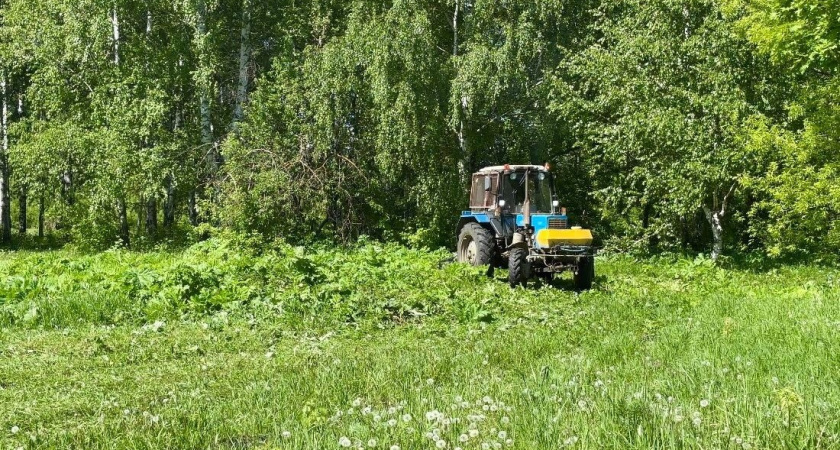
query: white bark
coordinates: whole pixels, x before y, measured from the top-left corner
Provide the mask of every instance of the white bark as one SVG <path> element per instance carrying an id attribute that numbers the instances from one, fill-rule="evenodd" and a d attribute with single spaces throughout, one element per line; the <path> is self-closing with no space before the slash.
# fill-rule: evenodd
<path id="1" fill-rule="evenodd" d="M 724 247 L 723 240 L 723 221 L 725 217 L 727 205 L 730 198 L 736 188 L 737 183 L 733 183 L 728 192 L 719 203 L 717 193 L 714 197 L 714 205 L 712 209 L 704 204 L 703 209 L 711 228 L 713 238 L 712 247 L 712 252 L 711 256 L 713 260 L 717 260 L 722 255 Z"/>
<path id="2" fill-rule="evenodd" d="M 466 96 L 462 96 L 459 106 L 459 120 L 458 129 L 456 130 L 460 153 L 460 157 L 458 163 L 461 180 L 464 185 L 469 181 L 470 175 L 470 159 L 467 150 L 466 126 L 464 120 L 468 104 L 468 100 Z M 452 24 L 453 30 L 453 57 L 459 56 L 459 31 L 458 24 L 461 5 L 460 0 L 455 0 L 455 5 Z"/>
<path id="3" fill-rule="evenodd" d="M 251 18 L 252 0 L 243 0 L 243 8 L 242 23 L 240 39 L 239 72 L 239 78 L 233 117 L 233 129 L 236 129 L 236 124 L 242 120 L 244 116 L 244 107 L 248 100 L 249 74 L 249 68 L 251 53 Z"/>
<path id="4" fill-rule="evenodd" d="M 211 118 L 209 89 L 207 80 L 200 80 L 199 85 L 199 106 L 202 148 L 205 152 L 205 164 L 212 175 L 217 171 L 215 152 L 213 146 L 212 123 Z M 205 45 L 204 41 L 207 37 L 206 14 L 207 14 L 206 5 L 204 0 L 198 0 L 197 11 L 197 20 L 196 29 L 201 48 L 201 53 L 205 51 Z"/>
<path id="5" fill-rule="evenodd" d="M 112 10 L 111 22 L 112 24 L 112 41 L 114 53 L 114 63 L 119 66 L 120 60 L 120 30 L 118 14 L 116 4 L 114 4 Z"/>
<path id="6" fill-rule="evenodd" d="M 713 211 L 707 207 L 704 207 L 704 211 L 711 228 L 713 238 L 713 242 L 711 258 L 716 261 L 723 252 L 723 232 L 722 221 L 724 217 L 724 211 Z"/>
<path id="7" fill-rule="evenodd" d="M 8 158 L 9 141 L 8 132 L 8 113 L 7 82 L 4 74 L 2 79 L 0 79 L 0 95 L 2 95 L 2 111 L 0 119 L 0 134 L 2 137 L 2 145 L 0 148 L 0 242 L 7 243 L 11 240 L 11 211 Z"/>

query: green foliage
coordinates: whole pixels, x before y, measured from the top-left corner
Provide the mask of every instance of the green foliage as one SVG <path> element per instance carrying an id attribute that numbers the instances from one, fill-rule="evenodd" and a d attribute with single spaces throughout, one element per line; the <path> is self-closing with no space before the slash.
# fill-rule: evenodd
<path id="1" fill-rule="evenodd" d="M 732 260 L 725 268 L 705 257 L 687 258 L 667 254 L 645 260 L 622 256 L 599 258 L 595 290 L 576 295 L 568 278 L 551 288 L 510 289 L 502 273 L 495 280 L 466 265 L 438 265 L 445 252 L 422 252 L 366 241 L 351 249 L 298 249 L 284 244 L 260 245 L 261 239 L 226 236 L 205 241 L 181 253 L 137 253 L 117 250 L 94 256 L 68 252 L 2 254 L 0 258 L 0 446 L 51 448 L 149 447 L 156 448 L 252 447 L 309 449 L 336 448 L 342 436 L 364 445 L 376 438 L 378 447 L 429 448 L 433 430 L 452 447 L 477 450 L 483 442 L 499 442 L 499 430 L 513 441 L 506 449 L 554 448 L 573 443 L 576 448 L 728 448 L 781 448 L 836 447 L 840 438 L 830 425 L 840 412 L 840 390 L 836 389 L 840 271 L 828 267 L 773 265 L 748 271 Z M 468 433 L 472 422 L 479 434 L 461 443 L 459 435 Z"/>
<path id="2" fill-rule="evenodd" d="M 0 5 L 0 72 L 8 82 L 6 103 L 11 106 L 8 164 L 13 206 L 33 227 L 37 203 L 47 232 L 83 247 L 103 249 L 117 244 L 147 249 L 201 222 L 303 245 L 318 241 L 349 243 L 364 235 L 391 242 L 422 234 L 422 246 L 452 245 L 454 224 L 466 201 L 466 175 L 487 164 L 553 162 L 559 181 L 559 195 L 575 223 L 594 228 L 610 249 L 645 252 L 680 249 L 720 253 L 724 245 L 779 257 L 836 252 L 838 140 L 838 22 L 833 1 L 731 0 L 674 0 L 498 1 L 427 0 L 417 1 L 328 0 L 309 2 L 233 0 L 133 1 L 7 0 Z M 29 214 L 18 204 L 29 198 Z"/>

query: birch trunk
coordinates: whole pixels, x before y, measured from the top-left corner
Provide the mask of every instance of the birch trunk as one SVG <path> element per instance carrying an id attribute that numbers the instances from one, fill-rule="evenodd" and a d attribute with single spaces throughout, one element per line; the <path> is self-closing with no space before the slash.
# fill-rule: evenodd
<path id="1" fill-rule="evenodd" d="M 19 217 L 18 230 L 20 234 L 25 236 L 27 232 L 28 228 L 28 222 L 27 218 L 28 210 L 28 199 L 26 193 L 21 193 L 19 197 Z"/>
<path id="2" fill-rule="evenodd" d="M 248 75 L 251 52 L 250 34 L 251 36 L 251 18 L 252 0 L 243 0 L 243 5 L 242 24 L 240 36 L 239 71 L 238 85 L 235 104 L 232 129 L 236 130 L 238 123 L 244 118 L 244 107 L 248 100 L 249 74 Z"/>
<path id="3" fill-rule="evenodd" d="M 150 237 L 155 237 L 157 233 L 158 224 L 157 209 L 157 200 L 154 196 L 150 196 L 146 201 L 145 210 L 145 226 L 147 233 Z"/>
<path id="4" fill-rule="evenodd" d="M 118 201 L 118 209 L 120 229 L 120 239 L 124 247 L 130 247 L 130 232 L 127 214 L 127 204 L 124 198 Z"/>
<path id="5" fill-rule="evenodd" d="M 120 65 L 120 28 L 117 8 L 115 3 L 112 8 L 111 22 L 112 24 L 112 40 L 114 55 L 114 61 L 115 65 Z"/>
<path id="6" fill-rule="evenodd" d="M 9 178 L 8 155 L 9 142 L 8 133 L 8 106 L 7 85 L 5 75 L 0 80 L 0 95 L 2 95 L 2 118 L 0 118 L 0 139 L 2 139 L 2 145 L 0 145 L 0 243 L 7 244 L 11 242 L 11 208 Z"/>
<path id="7" fill-rule="evenodd" d="M 166 188 L 166 196 L 164 204 L 164 213 L 163 224 L 165 228 L 171 228 L 175 223 L 175 185 L 173 176 L 171 173 L 167 175 L 165 182 Z"/>
<path id="8" fill-rule="evenodd" d="M 465 118 L 466 112 L 468 105 L 468 97 L 462 96 L 459 103 L 459 122 L 458 129 L 456 130 L 460 153 L 460 157 L 458 162 L 460 178 L 464 185 L 469 182 L 471 166 L 470 157 L 468 153 L 467 144 Z M 459 55 L 459 18 L 461 6 L 460 0 L 455 0 L 455 5 L 452 24 L 453 32 L 453 59 Z"/>
<path id="9" fill-rule="evenodd" d="M 43 196 L 40 196 L 39 199 L 38 225 L 38 237 L 43 239 L 45 232 L 44 226 L 45 212 L 45 200 Z"/>
<path id="10" fill-rule="evenodd" d="M 202 150 L 206 152 L 204 158 L 207 170 L 211 178 L 215 176 L 218 162 L 213 144 L 213 135 L 211 115 L 209 80 L 201 79 L 199 82 L 199 106 Z M 206 52 L 207 25 L 206 24 L 207 8 L 204 0 L 198 0 L 197 9 L 197 21 L 196 28 L 201 54 Z M 207 59 L 200 56 L 201 60 Z M 204 60 L 199 64 L 203 65 Z"/>
<path id="11" fill-rule="evenodd" d="M 713 260 L 717 260 L 723 252 L 723 230 L 722 221 L 724 217 L 724 211 L 713 211 L 707 207 L 704 207 L 704 211 L 708 222 L 710 224 L 713 237 L 713 243 L 711 256 Z"/>

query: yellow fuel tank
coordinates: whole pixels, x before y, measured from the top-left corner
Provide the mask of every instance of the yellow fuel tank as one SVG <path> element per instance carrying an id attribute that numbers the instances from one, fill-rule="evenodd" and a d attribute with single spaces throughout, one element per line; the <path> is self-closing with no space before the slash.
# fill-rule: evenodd
<path id="1" fill-rule="evenodd" d="M 587 246 L 592 244 L 593 240 L 592 230 L 576 228 L 572 229 L 544 229 L 538 232 L 536 239 L 537 243 L 540 248 L 547 248 L 559 245 L 566 245 Z"/>

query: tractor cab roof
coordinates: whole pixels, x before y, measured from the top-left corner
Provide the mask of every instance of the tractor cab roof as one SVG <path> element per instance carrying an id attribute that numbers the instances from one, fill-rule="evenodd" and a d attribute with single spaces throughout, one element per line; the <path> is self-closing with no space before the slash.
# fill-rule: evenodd
<path id="1" fill-rule="evenodd" d="M 529 169 L 532 170 L 544 172 L 549 172 L 545 167 L 536 165 L 501 165 L 499 166 L 491 166 L 480 169 L 477 173 L 490 173 L 499 172 L 507 170 L 514 171 L 520 171 Z"/>

